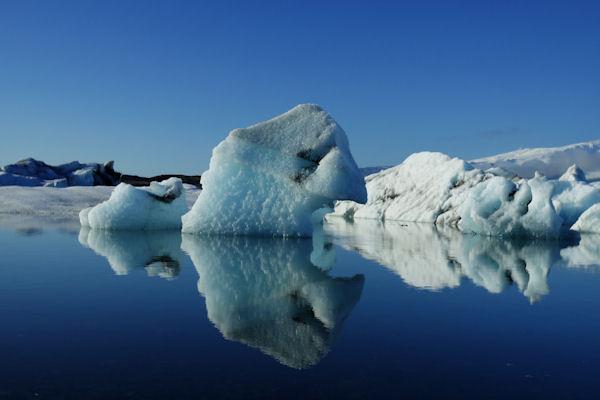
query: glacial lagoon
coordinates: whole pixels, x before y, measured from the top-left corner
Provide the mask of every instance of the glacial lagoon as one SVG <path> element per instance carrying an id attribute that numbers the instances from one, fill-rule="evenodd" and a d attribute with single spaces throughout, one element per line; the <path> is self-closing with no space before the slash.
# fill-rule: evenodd
<path id="1" fill-rule="evenodd" d="M 1 349 L 0 398 L 134 399 L 241 398 L 478 398 L 596 398 L 595 378 L 600 362 L 600 295 L 600 236 L 577 236 L 559 241 L 532 241 L 482 237 L 427 225 L 365 221 L 351 223 L 332 218 L 312 239 L 282 239 L 184 235 L 178 232 L 115 232 L 87 230 L 65 223 L 58 226 L 4 226 L 0 231 L 2 258 L 0 265 L 0 342 Z"/>

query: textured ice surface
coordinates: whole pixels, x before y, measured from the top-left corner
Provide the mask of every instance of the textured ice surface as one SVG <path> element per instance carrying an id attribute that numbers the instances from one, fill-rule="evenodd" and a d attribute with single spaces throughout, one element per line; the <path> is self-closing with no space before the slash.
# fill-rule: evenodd
<path id="1" fill-rule="evenodd" d="M 178 178 L 170 178 L 161 182 L 152 182 L 149 187 L 138 188 L 124 183 L 119 184 L 114 190 L 108 200 L 91 208 L 84 209 L 79 214 L 81 225 L 95 229 L 130 230 L 176 229 L 181 227 L 181 217 L 187 210 L 182 181 Z"/>
<path id="2" fill-rule="evenodd" d="M 308 236 L 312 233 L 311 213 L 324 206 L 332 206 L 334 201 L 345 199 L 361 202 L 367 201 L 363 177 L 351 155 L 346 135 L 339 125 L 322 109 L 316 105 L 305 104 L 297 106 L 283 115 L 247 128 L 234 130 L 213 151 L 209 169 L 202 177 L 203 190 L 190 212 L 183 217 L 183 231 L 190 233 L 281 236 Z"/>
<path id="3" fill-rule="evenodd" d="M 32 158 L 27 158 L 16 163 L 7 165 L 0 169 L 0 186 L 49 186 L 54 187 L 77 186 L 114 185 L 117 183 L 119 175 L 114 172 L 112 160 L 104 164 L 94 163 L 87 163 L 85 164 L 75 161 L 64 164 L 53 166 Z"/>
<path id="4" fill-rule="evenodd" d="M 329 252 L 331 246 L 323 242 L 315 248 L 312 241 L 307 239 L 283 239 L 248 237 L 233 237 L 184 234 L 182 248 L 190 255 L 199 275 L 198 290 L 205 297 L 208 316 L 226 339 L 237 341 L 259 349 L 285 365 L 295 368 L 305 368 L 315 364 L 328 352 L 344 321 L 360 298 L 365 278 L 360 274 L 350 278 L 333 278 L 323 269 L 313 265 L 309 256 L 311 252 L 317 259 L 323 259 L 318 253 Z"/>
<path id="5" fill-rule="evenodd" d="M 523 179 L 499 167 L 493 167 L 485 171 L 474 168 L 463 160 L 438 153 L 423 152 L 411 155 L 400 165 L 366 177 L 368 202 L 364 205 L 346 201 L 337 202 L 333 215 L 351 219 L 368 219 L 423 222 L 457 226 L 465 232 L 494 236 L 519 236 L 556 237 L 566 232 L 582 213 L 593 204 L 600 202 L 600 190 L 582 179 L 577 167 L 570 167 L 560 179 L 547 179 L 541 175 L 530 179 Z"/>
<path id="6" fill-rule="evenodd" d="M 575 231 L 591 233 L 600 233 L 600 204 L 596 204 L 584 211 L 573 226 L 570 228 Z M 600 239 L 600 236 L 595 239 Z"/>
<path id="7" fill-rule="evenodd" d="M 585 182 L 588 180 L 587 179 L 584 172 L 576 164 L 572 164 L 563 174 L 558 180 L 565 181 Z"/>
<path id="8" fill-rule="evenodd" d="M 523 149 L 471 161 L 472 165 L 478 168 L 485 169 L 492 167 L 501 167 L 525 178 L 532 178 L 536 171 L 552 179 L 559 178 L 567 168 L 575 164 L 584 172 L 589 180 L 600 180 L 600 140 L 593 141 L 552 148 L 541 148 Z"/>
<path id="9" fill-rule="evenodd" d="M 458 158 L 452 158 L 442 153 L 428 152 L 422 152 L 411 155 L 402 164 L 366 177 L 366 185 L 369 199 L 365 205 L 361 205 L 345 202 L 337 202 L 335 214 L 353 218 L 367 218 L 371 219 L 428 222 L 442 222 L 452 224 L 458 220 L 457 208 L 468 193 L 469 189 L 486 179 L 486 174 Z"/>
<path id="10" fill-rule="evenodd" d="M 101 230 L 90 229 L 83 227 L 79 234 L 79 242 L 105 258 L 116 275 L 126 275 L 135 270 L 145 270 L 148 276 L 156 276 L 167 279 L 172 279 L 178 276 L 180 268 L 181 257 L 183 256 L 181 249 L 181 233 L 172 231 L 138 231 L 132 232 Z"/>
<path id="11" fill-rule="evenodd" d="M 476 233 L 493 236 L 518 236 L 555 237 L 559 235 L 562 224 L 562 220 L 557 213 L 552 203 L 551 198 L 553 187 L 552 183 L 542 178 L 537 178 L 517 184 L 503 177 L 495 177 L 473 188 L 461 206 L 459 211 L 461 218 L 458 227 L 465 232 Z"/>
<path id="12" fill-rule="evenodd" d="M 442 153 L 426 152 L 412 154 L 400 165 L 382 171 L 366 177 L 366 184 L 368 195 L 368 202 L 364 205 L 349 204 L 345 202 L 338 202 L 335 214 L 358 218 L 428 222 L 436 222 L 441 215 L 449 213 L 441 218 L 449 221 L 456 219 L 455 209 L 448 202 L 454 195 L 457 202 L 468 189 L 483 180 L 485 175 L 482 171 L 474 169 L 462 159 L 452 158 Z"/>
<path id="13" fill-rule="evenodd" d="M 492 293 L 499 293 L 512 286 L 516 286 L 520 292 L 532 302 L 538 301 L 549 292 L 547 276 L 552 266 L 562 261 L 558 252 L 559 247 L 555 241 L 510 239 L 463 234 L 456 229 L 420 223 L 401 223 L 392 221 L 384 222 L 359 218 L 354 222 L 348 222 L 340 218 L 328 218 L 324 228 L 338 239 L 340 245 L 352 251 L 357 251 L 364 257 L 375 261 L 388 268 L 401 277 L 406 284 L 422 289 L 436 291 L 459 286 L 465 278 Z"/>

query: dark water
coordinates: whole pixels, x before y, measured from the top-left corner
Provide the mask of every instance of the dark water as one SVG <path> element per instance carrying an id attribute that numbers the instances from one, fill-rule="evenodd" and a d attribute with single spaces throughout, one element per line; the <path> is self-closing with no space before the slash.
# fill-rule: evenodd
<path id="1" fill-rule="evenodd" d="M 366 223 L 355 225 L 339 222 L 327 226 L 327 234 L 308 240 L 182 237 L 179 233 L 133 234 L 46 229 L 0 230 L 0 399 L 49 399 L 376 398 L 490 398 L 597 399 L 600 351 L 600 238 L 587 237 L 566 242 L 521 242 L 464 236 L 452 231 L 437 231 L 428 226 Z"/>

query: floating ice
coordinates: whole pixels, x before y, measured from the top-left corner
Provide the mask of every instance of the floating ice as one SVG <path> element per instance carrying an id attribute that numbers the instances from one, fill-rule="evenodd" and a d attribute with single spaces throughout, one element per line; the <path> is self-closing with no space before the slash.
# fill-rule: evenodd
<path id="1" fill-rule="evenodd" d="M 462 200 L 470 188 L 485 179 L 486 175 L 482 171 L 475 169 L 466 162 L 458 158 L 452 158 L 442 153 L 428 152 L 414 153 L 398 166 L 381 171 L 366 178 L 366 184 L 368 195 L 368 202 L 364 205 L 342 202 L 337 202 L 335 214 L 348 217 L 373 219 L 427 222 L 436 222 L 440 219 L 447 223 L 455 223 L 458 218 L 456 207 Z"/>
<path id="2" fill-rule="evenodd" d="M 551 201 L 553 185 L 543 178 L 537 178 L 517 184 L 503 177 L 495 177 L 474 187 L 460 208 L 461 219 L 458 225 L 462 231 L 493 236 L 521 236 L 554 237 L 559 235 L 562 222 Z"/>
<path id="3" fill-rule="evenodd" d="M 85 164 L 75 161 L 68 163 L 53 166 L 32 158 L 27 158 L 16 163 L 7 165 L 0 169 L 0 186 L 47 186 L 56 187 L 75 186 L 114 185 L 120 180 L 120 174 L 114 171 L 112 160 L 104 164 L 94 163 L 89 163 Z"/>
<path id="4" fill-rule="evenodd" d="M 595 204 L 589 208 L 582 214 L 571 228 L 572 230 L 581 232 L 592 233 L 600 233 L 600 204 Z"/>
<path id="5" fill-rule="evenodd" d="M 474 168 L 463 160 L 438 153 L 423 152 L 411 155 L 402 164 L 366 177 L 368 201 L 364 206 L 348 201 L 337 202 L 333 215 L 350 219 L 368 219 L 423 222 L 455 226 L 466 232 L 497 236 L 519 236 L 556 237 L 564 234 L 586 209 L 600 201 L 600 189 L 581 179 L 581 175 L 576 167 L 571 167 L 560 180 L 550 180 L 538 175 L 531 179 L 523 179 L 499 167 L 494 167 L 484 171 Z"/>
<path id="6" fill-rule="evenodd" d="M 233 130 L 213 151 L 209 170 L 202 176 L 203 190 L 190 212 L 183 217 L 183 231 L 190 233 L 204 233 L 246 235 L 308 236 L 312 233 L 311 214 L 324 206 L 332 206 L 334 201 L 345 199 L 360 202 L 366 201 L 364 179 L 351 154 L 345 133 L 332 117 L 317 105 L 305 104 L 296 107 L 281 116 L 246 128 Z"/>
<path id="7" fill-rule="evenodd" d="M 114 190 L 108 200 L 96 206 L 82 210 L 79 214 L 81 225 L 96 229 L 131 230 L 176 229 L 181 227 L 181 217 L 187 210 L 182 181 L 178 178 L 171 178 L 161 182 L 152 182 L 149 187 L 138 188 L 124 183 L 119 184 Z"/>
<path id="8" fill-rule="evenodd" d="M 198 290 L 205 298 L 208 317 L 227 339 L 241 342 L 249 346 L 257 348 L 284 364 L 293 368 L 306 368 L 317 363 L 327 353 L 342 327 L 343 322 L 360 298 L 365 278 L 361 274 L 350 278 L 333 278 L 324 270 L 312 264 L 310 254 L 330 251 L 331 244 L 323 243 L 321 248 L 313 248 L 313 241 L 305 239 L 286 239 L 192 235 L 183 235 L 182 249 L 190 255 L 199 275 Z M 321 260 L 327 258 L 318 255 L 314 257 Z"/>
<path id="9" fill-rule="evenodd" d="M 563 174 L 559 179 L 559 180 L 564 181 L 583 182 L 587 182 L 587 179 L 583 170 L 576 165 L 577 164 L 572 164 Z"/>

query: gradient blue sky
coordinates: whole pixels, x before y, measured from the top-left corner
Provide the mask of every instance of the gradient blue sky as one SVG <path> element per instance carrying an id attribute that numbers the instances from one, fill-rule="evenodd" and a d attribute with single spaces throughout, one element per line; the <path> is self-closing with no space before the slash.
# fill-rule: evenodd
<path id="1" fill-rule="evenodd" d="M 233 128 L 246 126 L 281 113 L 301 102 L 315 102 L 326 108 L 347 132 L 356 161 L 362 166 L 397 164 L 414 151 L 437 150 L 468 159 L 522 147 L 559 145 L 600 138 L 600 1 L 441 1 L 437 2 L 347 1 L 222 1 L 216 2 L 152 1 L 11 1 L 0 2 L 0 165 L 31 156 L 53 163 L 72 160 L 93 161 L 115 160 L 117 169 L 133 173 L 151 174 L 162 172 L 199 173 L 206 169 L 212 148 Z"/>

